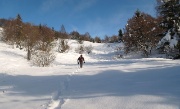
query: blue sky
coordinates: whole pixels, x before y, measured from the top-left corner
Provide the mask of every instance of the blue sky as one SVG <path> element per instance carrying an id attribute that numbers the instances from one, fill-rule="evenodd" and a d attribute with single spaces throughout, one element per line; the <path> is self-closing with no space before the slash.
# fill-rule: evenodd
<path id="1" fill-rule="evenodd" d="M 110 35 L 109 36 L 118 34 L 118 30 L 124 28 L 127 22 L 127 20 L 133 16 L 135 11 L 138 9 L 143 12 L 147 13 L 153 16 L 157 15 L 156 14 L 155 8 L 156 4 L 156 0 L 0 0 L 0 18 L 14 18 L 19 14 L 20 14 L 24 22 L 30 22 L 36 25 L 42 24 L 46 24 L 49 27 L 54 27 L 56 31 L 57 30 L 60 30 L 62 23 L 65 27 L 66 31 L 70 33 L 74 30 L 79 32 L 81 34 L 85 34 L 83 33 L 89 32 L 92 37 L 98 36 L 103 37 L 106 35 Z"/>

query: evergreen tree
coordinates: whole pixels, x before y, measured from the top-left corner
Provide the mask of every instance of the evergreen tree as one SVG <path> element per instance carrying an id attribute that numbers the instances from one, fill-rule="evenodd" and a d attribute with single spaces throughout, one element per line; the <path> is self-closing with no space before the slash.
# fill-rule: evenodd
<path id="1" fill-rule="evenodd" d="M 157 8 L 158 16 L 159 14 L 162 18 L 160 25 L 165 31 L 164 36 L 166 37 L 163 37 L 159 43 L 159 47 L 163 48 L 167 48 L 168 45 L 168 51 L 172 49 L 174 49 L 174 47 L 179 49 L 179 53 L 180 51 L 180 47 L 176 45 L 178 44 L 179 45 L 178 43 L 180 43 L 179 38 L 180 40 L 180 1 L 178 0 L 157 0 L 158 5 Z M 167 38 L 168 37 L 170 38 Z"/>
<path id="2" fill-rule="evenodd" d="M 158 13 L 163 19 L 161 23 L 161 26 L 168 31 L 171 30 L 172 34 L 173 34 L 178 31 L 178 29 L 180 25 L 180 6 L 179 2 L 180 2 L 179 0 L 161 0 L 161 3 L 158 2 L 159 5 L 161 5 L 157 7 L 157 11 Z"/>
<path id="3" fill-rule="evenodd" d="M 119 41 L 122 42 L 122 40 L 123 34 L 121 28 L 118 32 L 120 33 L 118 33 L 119 39 Z"/>

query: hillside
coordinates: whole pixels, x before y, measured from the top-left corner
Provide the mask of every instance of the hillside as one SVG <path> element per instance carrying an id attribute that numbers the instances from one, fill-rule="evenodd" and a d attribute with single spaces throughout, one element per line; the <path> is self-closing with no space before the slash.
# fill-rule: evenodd
<path id="1" fill-rule="evenodd" d="M 120 59 L 118 60 L 113 57 L 116 55 L 114 48 L 118 45 L 112 44 L 101 44 L 86 42 L 83 43 L 86 45 L 92 45 L 94 49 L 91 54 L 83 54 L 86 62 L 83 68 L 79 70 L 77 63 L 78 54 L 73 51 L 78 46 L 76 41 L 69 40 L 68 42 L 71 46 L 70 52 L 64 53 L 56 53 L 56 58 L 53 64 L 49 67 L 36 67 L 26 60 L 26 53 L 24 50 L 20 50 L 4 43 L 0 41 L 0 67 L 1 65 L 0 74 L 0 109 L 180 109 L 180 88 L 179 84 L 180 80 L 180 60 L 172 60 L 160 58 L 124 59 Z"/>

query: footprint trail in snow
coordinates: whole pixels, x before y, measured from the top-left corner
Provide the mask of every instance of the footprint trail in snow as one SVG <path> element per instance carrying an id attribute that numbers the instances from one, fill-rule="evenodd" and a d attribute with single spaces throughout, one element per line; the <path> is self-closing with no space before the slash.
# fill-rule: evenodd
<path id="1" fill-rule="evenodd" d="M 66 92 L 69 88 L 69 84 L 71 80 L 71 76 L 72 76 L 78 73 L 79 72 L 79 68 L 75 68 L 77 69 L 71 73 L 67 75 L 66 79 L 61 83 L 59 91 L 53 93 L 51 100 L 48 104 L 46 109 L 61 109 L 62 105 L 67 101 L 70 100 L 68 98 L 64 98 L 63 96 L 65 91 Z"/>

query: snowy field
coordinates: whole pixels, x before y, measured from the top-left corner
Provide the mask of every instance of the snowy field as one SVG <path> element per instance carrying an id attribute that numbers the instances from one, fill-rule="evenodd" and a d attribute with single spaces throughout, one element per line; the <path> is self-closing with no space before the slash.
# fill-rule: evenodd
<path id="1" fill-rule="evenodd" d="M 73 52 L 74 48 L 70 49 L 69 53 L 60 54 L 56 53 L 56 61 L 49 67 L 44 68 L 40 67 L 36 67 L 26 60 L 26 52 L 12 47 L 1 42 L 0 43 L 0 109 L 180 109 L 180 60 L 172 60 L 160 58 L 124 59 L 114 60 L 114 45 L 100 44 L 92 43 L 94 48 L 92 54 L 83 54 L 86 62 L 83 69 L 78 69 L 77 60 L 79 54 Z M 76 48 L 76 42 L 70 41 L 69 44 Z M 87 42 L 84 44 L 92 44 Z"/>

